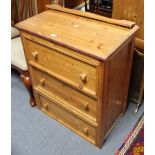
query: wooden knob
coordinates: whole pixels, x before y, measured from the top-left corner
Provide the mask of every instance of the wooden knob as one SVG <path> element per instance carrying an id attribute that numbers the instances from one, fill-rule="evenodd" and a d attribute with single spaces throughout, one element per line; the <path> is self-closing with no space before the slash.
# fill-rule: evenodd
<path id="1" fill-rule="evenodd" d="M 89 129 L 87 127 L 83 129 L 84 134 L 87 135 L 89 134 Z"/>
<path id="2" fill-rule="evenodd" d="M 41 81 L 40 82 L 42 86 L 45 86 L 45 79 L 43 78 L 39 80 Z"/>
<path id="3" fill-rule="evenodd" d="M 87 102 L 83 104 L 85 110 L 88 111 L 89 109 L 89 103 Z"/>
<path id="4" fill-rule="evenodd" d="M 35 59 L 36 61 L 38 58 L 38 52 L 36 51 L 31 53 L 33 54 L 32 55 Z"/>
<path id="5" fill-rule="evenodd" d="M 48 110 L 48 104 L 46 103 L 44 104 L 43 105 L 44 109 L 47 110 Z"/>
<path id="6" fill-rule="evenodd" d="M 82 73 L 81 75 L 80 73 L 80 78 L 83 83 L 86 83 L 86 79 L 87 77 L 86 73 Z"/>

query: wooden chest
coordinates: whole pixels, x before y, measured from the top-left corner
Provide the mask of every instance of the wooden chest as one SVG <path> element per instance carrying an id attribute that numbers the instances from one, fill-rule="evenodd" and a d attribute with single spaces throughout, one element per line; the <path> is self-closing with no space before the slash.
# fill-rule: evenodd
<path id="1" fill-rule="evenodd" d="M 101 147 L 106 137 L 116 122 L 125 111 L 127 99 L 128 90 L 133 53 L 133 49 L 135 33 L 139 28 L 132 22 L 118 20 L 114 20 L 90 13 L 86 13 L 74 10 L 62 8 L 59 6 L 51 5 L 47 7 L 49 10 L 17 24 L 17 26 L 20 30 L 23 44 L 34 92 L 36 102 L 39 109 L 69 128 L 82 137 L 99 147 Z"/>

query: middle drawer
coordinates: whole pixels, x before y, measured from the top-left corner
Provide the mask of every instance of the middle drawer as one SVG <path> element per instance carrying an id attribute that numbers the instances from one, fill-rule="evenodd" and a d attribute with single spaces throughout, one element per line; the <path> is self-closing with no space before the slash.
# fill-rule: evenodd
<path id="1" fill-rule="evenodd" d="M 73 108 L 78 112 L 79 112 L 87 117 L 88 117 L 94 121 L 96 121 L 96 108 L 97 104 L 95 103 L 98 102 L 94 99 L 84 94 L 79 92 L 79 91 L 74 89 L 68 85 L 61 81 L 60 81 L 49 75 L 32 67 L 30 67 L 30 71 L 33 78 L 33 80 L 35 88 L 46 93 L 47 94 L 51 96 L 55 99 L 59 101 L 63 104 L 63 103 Z"/>

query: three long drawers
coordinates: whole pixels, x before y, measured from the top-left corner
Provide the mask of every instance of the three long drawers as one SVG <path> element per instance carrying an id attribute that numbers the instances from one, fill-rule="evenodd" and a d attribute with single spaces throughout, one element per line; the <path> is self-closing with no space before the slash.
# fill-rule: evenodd
<path id="1" fill-rule="evenodd" d="M 32 83 L 32 87 L 37 105 L 40 109 L 88 140 L 96 145 L 96 146 L 101 147 L 107 136 L 110 132 L 112 128 L 125 111 L 127 103 L 127 97 L 132 63 L 134 42 L 134 38 L 138 28 L 133 22 L 110 19 L 89 13 L 85 13 L 75 10 L 70 10 L 56 5 L 47 6 L 49 10 L 44 12 L 17 24 L 17 26 L 20 30 L 25 54 Z"/>

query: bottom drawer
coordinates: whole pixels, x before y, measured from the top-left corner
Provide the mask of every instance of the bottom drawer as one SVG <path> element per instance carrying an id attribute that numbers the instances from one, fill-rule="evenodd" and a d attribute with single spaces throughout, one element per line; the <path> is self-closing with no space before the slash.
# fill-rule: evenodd
<path id="1" fill-rule="evenodd" d="M 69 112 L 57 105 L 58 104 L 53 103 L 44 97 L 43 98 L 40 94 L 39 98 L 40 104 L 40 108 L 41 110 L 57 120 L 58 121 L 67 127 L 71 129 L 76 133 L 83 137 L 92 143 L 95 144 L 95 142 L 96 128 L 90 125 L 86 122 L 82 120 L 76 116 Z"/>

